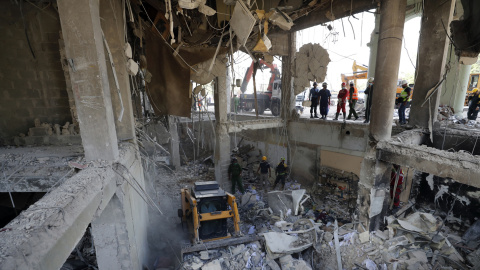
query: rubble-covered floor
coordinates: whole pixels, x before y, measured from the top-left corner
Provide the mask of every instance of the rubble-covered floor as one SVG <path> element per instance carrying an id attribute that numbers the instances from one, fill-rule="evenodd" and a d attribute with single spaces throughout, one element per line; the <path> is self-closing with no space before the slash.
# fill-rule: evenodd
<path id="1" fill-rule="evenodd" d="M 74 168 L 79 167 L 84 155 L 83 147 L 79 145 L 74 145 L 70 146 L 52 146 L 30 147 L 6 147 L 0 148 L 0 164 L 2 172 L 0 184 L 0 190 L 5 191 L 28 192 L 46 192 L 53 186 L 57 186 L 68 177 L 72 176 L 75 172 Z"/>

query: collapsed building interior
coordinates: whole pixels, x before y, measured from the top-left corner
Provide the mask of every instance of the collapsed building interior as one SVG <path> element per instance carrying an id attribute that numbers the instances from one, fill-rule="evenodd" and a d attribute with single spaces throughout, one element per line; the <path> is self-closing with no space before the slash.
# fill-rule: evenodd
<path id="1" fill-rule="evenodd" d="M 480 269 L 480 148 L 477 143 L 480 132 L 476 123 L 460 124 L 470 71 L 480 52 L 480 2 L 472 0 L 330 0 L 294 1 L 111 0 L 13 0 L 0 2 L 2 39 L 0 74 L 0 157 L 2 172 L 0 184 L 0 269 Z M 370 123 L 331 121 L 301 118 L 295 107 L 295 97 L 314 81 L 324 82 L 330 58 L 322 45 L 310 43 L 296 49 L 297 31 L 320 25 L 328 29 L 330 22 L 365 12 L 375 13 L 375 28 L 371 30 L 368 76 L 376 79 Z M 214 181 L 227 193 L 232 187 L 228 171 L 233 156 L 239 159 L 246 194 L 237 193 L 230 210 L 239 208 L 223 226 L 233 236 L 226 240 L 192 241 L 185 215 L 183 188 L 194 188 L 194 183 Z M 237 114 L 233 93 L 242 84 L 234 77 L 235 55 L 240 51 L 253 61 L 253 87 L 256 71 L 281 58 L 277 84 L 282 98 L 267 104 L 254 89 L 253 112 Z M 414 88 L 408 125 L 396 125 L 393 117 L 405 21 L 414 16 L 421 18 Z M 263 155 L 273 166 L 284 156 L 289 169 L 284 191 L 263 186 L 256 171 Z M 394 164 L 404 171 L 399 208 L 392 209 L 391 183 Z M 201 96 L 204 105 L 192 110 Z M 206 222 L 201 230 L 205 236 L 209 228 Z M 272 116 L 260 114 L 270 109 Z M 211 88 L 211 100 L 205 91 Z"/>

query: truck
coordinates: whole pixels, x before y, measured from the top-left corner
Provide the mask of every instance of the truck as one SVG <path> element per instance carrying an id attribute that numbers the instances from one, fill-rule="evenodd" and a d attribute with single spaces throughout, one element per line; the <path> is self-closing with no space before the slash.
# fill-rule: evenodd
<path id="1" fill-rule="evenodd" d="M 276 65 L 271 64 L 261 59 L 259 61 L 260 68 L 266 67 L 270 68 L 271 75 L 267 89 L 267 91 L 263 92 L 257 92 L 257 96 L 258 114 L 263 114 L 267 110 L 271 111 L 272 115 L 276 116 L 280 115 L 281 101 L 281 77 L 280 72 Z M 239 98 L 240 98 L 240 109 L 247 112 L 255 109 L 255 99 L 254 94 L 245 94 L 246 89 L 249 82 L 252 76 L 254 68 L 254 61 L 247 70 L 245 74 L 244 80 L 242 82 L 240 89 L 242 93 Z"/>

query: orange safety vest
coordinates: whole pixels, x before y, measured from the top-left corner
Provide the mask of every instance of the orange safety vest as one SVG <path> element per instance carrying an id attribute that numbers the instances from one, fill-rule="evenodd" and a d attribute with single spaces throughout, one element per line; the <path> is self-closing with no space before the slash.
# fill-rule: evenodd
<path id="1" fill-rule="evenodd" d="M 358 100 L 358 91 L 356 87 L 354 87 L 354 92 L 352 96 L 353 101 L 354 100 Z M 348 100 L 350 100 L 350 91 L 348 91 Z"/>

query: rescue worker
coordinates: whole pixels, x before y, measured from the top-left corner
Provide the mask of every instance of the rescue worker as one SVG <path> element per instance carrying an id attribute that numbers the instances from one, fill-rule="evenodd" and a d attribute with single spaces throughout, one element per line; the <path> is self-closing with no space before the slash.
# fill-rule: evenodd
<path id="1" fill-rule="evenodd" d="M 478 94 L 477 91 L 478 93 L 478 88 L 475 88 L 471 91 L 473 92 L 469 94 L 468 97 L 467 105 L 470 106 L 471 104 L 471 100 L 472 100 L 474 96 Z"/>
<path id="2" fill-rule="evenodd" d="M 356 103 L 358 100 L 358 91 L 356 87 L 354 85 L 354 81 L 350 82 L 349 97 L 348 96 L 349 106 L 349 114 L 347 118 L 347 120 L 350 120 L 352 115 L 352 113 L 355 118 L 356 121 L 359 118 L 355 110 Z"/>
<path id="3" fill-rule="evenodd" d="M 276 175 L 276 179 L 273 188 L 274 190 L 276 186 L 280 181 L 282 185 L 282 190 L 284 189 L 285 185 L 285 181 L 287 170 L 287 166 L 285 163 L 285 159 L 286 158 L 282 157 L 280 162 L 277 166 L 275 171 Z"/>
<path id="4" fill-rule="evenodd" d="M 370 115 L 372 103 L 373 94 L 374 84 L 374 78 L 372 77 L 368 79 L 368 85 L 364 93 L 369 96 L 367 96 L 365 111 L 365 119 L 364 123 L 369 123 L 370 119 Z"/>
<path id="5" fill-rule="evenodd" d="M 331 95 L 330 90 L 327 89 L 327 84 L 325 81 L 322 85 L 322 89 L 319 91 L 320 101 L 320 114 L 322 115 L 321 119 L 326 120 L 328 113 L 328 107 L 329 109 Z"/>
<path id="6" fill-rule="evenodd" d="M 242 168 L 238 163 L 237 157 L 233 157 L 230 165 L 228 169 L 228 175 L 229 179 L 232 183 L 232 194 L 235 194 L 236 186 L 238 184 L 238 188 L 242 194 L 244 193 L 244 189 L 241 176 L 242 172 Z"/>
<path id="7" fill-rule="evenodd" d="M 311 106 L 310 111 L 311 115 L 310 118 L 319 118 L 317 114 L 317 108 L 319 101 L 320 96 L 319 95 L 319 89 L 317 88 L 317 84 L 315 81 L 313 84 L 313 88 L 310 89 L 309 98 L 309 99 L 311 102 Z M 314 116 L 313 114 L 314 112 Z"/>
<path id="8" fill-rule="evenodd" d="M 337 103 L 337 111 L 334 120 L 338 120 L 338 115 L 339 117 L 340 110 L 342 110 L 344 123 L 346 120 L 346 110 L 345 105 L 346 107 L 346 101 L 348 96 L 348 92 L 346 88 L 346 84 L 344 81 L 341 85 L 342 89 L 339 92 L 337 98 L 338 102 Z"/>
<path id="9" fill-rule="evenodd" d="M 260 170 L 260 180 L 262 183 L 264 187 L 264 190 L 267 191 L 270 182 L 269 181 L 269 177 L 271 177 L 271 167 L 269 163 L 267 161 L 267 157 L 265 156 L 263 156 L 259 166 L 257 170 L 257 174 L 258 174 Z"/>
<path id="10" fill-rule="evenodd" d="M 401 194 L 404 175 L 402 170 L 399 165 L 394 164 L 392 168 L 390 186 L 390 197 L 393 201 L 393 204 L 394 208 L 398 208 L 400 205 L 400 194 Z M 397 182 L 396 190 L 395 188 L 395 182 Z"/>
<path id="11" fill-rule="evenodd" d="M 469 105 L 467 113 L 467 116 L 468 120 L 476 120 L 478 115 L 478 111 L 477 109 L 480 104 L 480 92 L 476 87 L 472 92 L 473 96 L 472 94 L 471 99 L 469 96 Z"/>
<path id="12" fill-rule="evenodd" d="M 408 82 L 406 80 L 402 80 L 402 85 L 403 89 L 400 94 L 398 101 L 400 105 L 398 109 L 399 121 L 402 125 L 406 124 L 406 122 L 405 111 L 411 96 L 412 89 L 408 86 Z"/>

